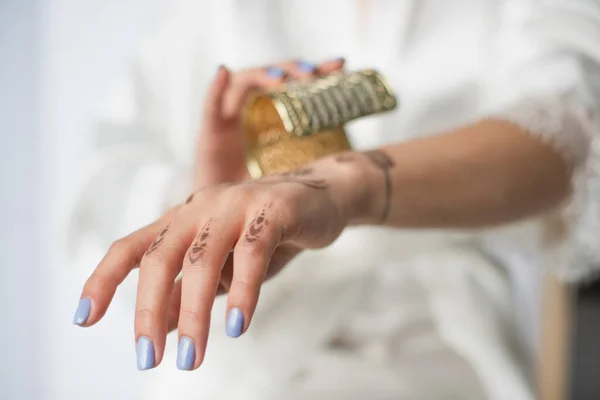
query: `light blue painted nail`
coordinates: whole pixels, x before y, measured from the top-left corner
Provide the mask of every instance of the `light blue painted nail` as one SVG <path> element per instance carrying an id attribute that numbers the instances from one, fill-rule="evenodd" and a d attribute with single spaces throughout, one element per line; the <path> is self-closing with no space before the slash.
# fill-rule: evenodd
<path id="1" fill-rule="evenodd" d="M 79 303 L 73 318 L 73 324 L 81 326 L 86 322 L 89 316 L 91 308 L 91 302 L 89 298 L 82 298 Z"/>
<path id="2" fill-rule="evenodd" d="M 229 312 L 226 325 L 226 334 L 231 337 L 235 338 L 240 336 L 242 332 L 244 323 L 244 316 L 242 312 L 239 308 L 232 308 Z"/>
<path id="3" fill-rule="evenodd" d="M 178 348 L 178 352 L 176 364 L 178 369 L 183 370 L 191 370 L 194 364 L 195 358 L 195 347 L 193 341 L 188 337 L 180 337 Z"/>
<path id="4" fill-rule="evenodd" d="M 282 68 L 274 66 L 267 69 L 266 72 L 267 75 L 272 78 L 281 78 L 285 76 L 285 72 Z"/>
<path id="5" fill-rule="evenodd" d="M 137 343 L 137 350 L 136 348 L 137 356 L 137 366 L 138 370 L 145 370 L 150 369 L 154 367 L 155 360 L 154 347 L 152 342 L 150 338 L 146 336 L 140 336 Z"/>
<path id="6" fill-rule="evenodd" d="M 298 61 L 296 64 L 297 69 L 302 72 L 309 73 L 311 73 L 315 71 L 317 67 L 316 65 L 305 61 Z"/>

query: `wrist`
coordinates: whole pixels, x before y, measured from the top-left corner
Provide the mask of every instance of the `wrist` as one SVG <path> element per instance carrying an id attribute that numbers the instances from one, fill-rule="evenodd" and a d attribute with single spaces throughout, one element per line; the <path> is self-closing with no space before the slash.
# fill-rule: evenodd
<path id="1" fill-rule="evenodd" d="M 382 208 L 379 200 L 381 189 L 381 178 L 369 163 L 369 159 L 359 152 L 344 152 L 326 158 L 320 161 L 323 169 L 331 177 L 332 185 L 332 197 L 348 225 L 355 225 L 376 224 L 380 223 Z"/>

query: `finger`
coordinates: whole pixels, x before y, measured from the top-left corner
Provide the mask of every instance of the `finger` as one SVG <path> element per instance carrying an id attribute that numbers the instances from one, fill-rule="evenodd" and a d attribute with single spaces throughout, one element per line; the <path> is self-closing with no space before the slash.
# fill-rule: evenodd
<path id="1" fill-rule="evenodd" d="M 137 346 L 138 369 L 143 370 L 151 368 L 161 363 L 164 350 L 164 346 L 167 330 L 167 318 L 173 290 L 174 282 L 181 268 L 183 257 L 193 238 L 194 230 L 193 222 L 186 218 L 179 217 L 163 230 L 150 246 L 141 261 L 136 305 L 135 322 L 135 335 Z"/>
<path id="2" fill-rule="evenodd" d="M 292 60 L 288 61 L 282 62 L 264 69 L 266 75 L 273 78 L 278 78 L 284 81 L 308 79 L 315 76 L 318 71 L 318 66 L 315 64 L 305 60 Z"/>
<path id="3" fill-rule="evenodd" d="M 227 220 L 208 220 L 200 229 L 186 255 L 183 264 L 182 298 L 178 328 L 180 337 L 180 345 L 177 360 L 177 368 L 184 370 L 190 370 L 198 368 L 203 360 L 209 331 L 211 311 L 218 289 L 221 271 L 235 239 L 234 232 L 239 230 L 234 221 Z"/>
<path id="4" fill-rule="evenodd" d="M 238 116 L 250 93 L 260 89 L 277 86 L 284 82 L 287 73 L 281 68 L 276 66 L 274 67 L 253 69 L 244 71 L 237 73 L 227 89 L 222 106 L 222 113 L 225 118 L 233 118 Z"/>
<path id="5" fill-rule="evenodd" d="M 286 80 L 298 80 L 309 79 L 318 75 L 327 74 L 343 67 L 344 61 L 343 59 L 329 61 L 319 66 L 311 62 L 304 60 L 295 60 L 283 62 L 264 68 L 260 68 L 243 71 L 236 74 L 231 85 L 227 92 L 223 105 L 223 115 L 227 118 L 232 118 L 238 115 L 246 100 L 249 94 L 254 90 L 276 86 L 281 84 Z"/>
<path id="6" fill-rule="evenodd" d="M 228 293 L 230 289 L 233 276 L 233 252 L 230 252 L 222 270 L 221 273 L 219 285 L 218 295 Z"/>
<path id="7" fill-rule="evenodd" d="M 318 70 L 318 66 L 311 62 L 304 60 L 300 60 L 295 62 L 291 68 L 287 69 L 288 75 L 294 78 L 299 80 L 306 79 L 316 76 Z"/>
<path id="8" fill-rule="evenodd" d="M 104 316 L 117 288 L 127 276 L 139 263 L 144 253 L 164 226 L 164 222 L 157 221 L 113 243 L 107 253 L 87 281 L 83 289 L 78 307 L 73 320 L 74 324 L 86 327 L 95 324 Z"/>
<path id="9" fill-rule="evenodd" d="M 209 126 L 203 131 L 208 132 L 218 131 L 216 129 L 212 129 L 214 124 L 218 121 L 221 116 L 222 105 L 225 93 L 231 79 L 231 75 L 228 69 L 224 66 L 220 66 L 214 79 L 208 91 L 208 92 L 204 107 L 204 120 Z"/>
<path id="10" fill-rule="evenodd" d="M 170 332 L 176 329 L 178 325 L 180 313 L 181 302 L 182 282 L 181 278 L 176 280 L 175 284 L 174 284 L 171 298 L 171 302 L 169 308 L 167 320 L 168 332 Z M 228 292 L 230 283 L 231 277 L 230 275 L 229 281 L 221 279 L 219 283 L 219 287 L 217 291 L 217 296 L 225 294 Z M 229 263 L 229 258 L 227 263 L 225 264 Z"/>
<path id="11" fill-rule="evenodd" d="M 234 262 L 233 275 L 228 297 L 226 332 L 229 337 L 238 337 L 247 330 L 255 310 L 261 286 L 264 281 L 271 257 L 281 237 L 281 230 L 277 228 L 279 224 L 271 217 L 272 211 L 266 204 L 261 211 L 254 216 L 239 239 L 234 250 Z"/>
<path id="12" fill-rule="evenodd" d="M 251 69 L 237 73 L 233 82 L 226 95 L 223 107 L 223 114 L 230 119 L 238 115 L 248 96 L 254 90 L 272 87 L 283 84 L 286 79 L 301 79 L 312 76 L 313 72 L 316 72 L 317 67 L 307 62 L 289 61 L 285 61 L 268 67 Z"/>
<path id="13" fill-rule="evenodd" d="M 177 328 L 179 317 L 179 313 L 181 302 L 181 294 L 182 282 L 181 278 L 178 278 L 173 286 L 172 294 L 168 312 L 167 321 L 168 332 L 170 332 Z"/>
<path id="14" fill-rule="evenodd" d="M 344 67 L 345 63 L 345 59 L 343 58 L 339 58 L 332 60 L 326 61 L 322 63 L 318 66 L 318 74 L 321 75 L 326 75 L 336 71 L 342 70 Z"/>

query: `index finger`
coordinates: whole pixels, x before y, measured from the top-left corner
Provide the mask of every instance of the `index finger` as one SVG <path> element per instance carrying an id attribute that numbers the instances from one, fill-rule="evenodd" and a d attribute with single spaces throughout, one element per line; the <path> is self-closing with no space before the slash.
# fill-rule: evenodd
<path id="1" fill-rule="evenodd" d="M 80 301 L 73 320 L 74 324 L 85 327 L 95 324 L 104 316 L 113 298 L 117 288 L 132 270 L 137 267 L 145 251 L 164 226 L 164 220 L 160 220 L 134 232 L 127 236 L 114 242 L 85 284 L 80 297 Z"/>

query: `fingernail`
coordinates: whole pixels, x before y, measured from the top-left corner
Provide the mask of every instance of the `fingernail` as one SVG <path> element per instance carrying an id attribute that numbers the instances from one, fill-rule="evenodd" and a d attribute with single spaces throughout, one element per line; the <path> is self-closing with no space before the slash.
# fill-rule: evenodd
<path id="1" fill-rule="evenodd" d="M 296 66 L 299 71 L 307 73 L 311 73 L 315 71 L 317 67 L 316 65 L 305 61 L 300 61 L 296 63 Z"/>
<path id="2" fill-rule="evenodd" d="M 138 338 L 136 353 L 137 351 L 137 366 L 138 370 L 145 370 L 153 368 L 155 360 L 154 349 L 153 344 L 150 338 L 146 336 L 140 336 L 139 340 Z"/>
<path id="3" fill-rule="evenodd" d="M 334 62 L 343 62 L 345 61 L 345 57 L 339 57 L 332 60 Z"/>
<path id="4" fill-rule="evenodd" d="M 178 352 L 176 364 L 178 369 L 183 370 L 191 370 L 194 364 L 195 358 L 195 349 L 193 341 L 187 337 L 181 337 L 179 343 L 178 348 Z"/>
<path id="5" fill-rule="evenodd" d="M 232 308 L 229 312 L 226 325 L 226 334 L 231 337 L 235 338 L 240 336 L 242 332 L 244 321 L 244 316 L 242 312 L 239 308 Z"/>
<path id="6" fill-rule="evenodd" d="M 73 324 L 81 326 L 86 322 L 89 316 L 91 308 L 91 302 L 89 298 L 82 298 L 79 302 L 78 306 L 75 312 L 73 320 Z"/>
<path id="7" fill-rule="evenodd" d="M 266 71 L 266 73 L 269 77 L 274 78 L 280 78 L 284 77 L 285 73 L 285 72 L 282 68 L 273 66 L 275 67 L 269 67 Z"/>

